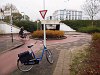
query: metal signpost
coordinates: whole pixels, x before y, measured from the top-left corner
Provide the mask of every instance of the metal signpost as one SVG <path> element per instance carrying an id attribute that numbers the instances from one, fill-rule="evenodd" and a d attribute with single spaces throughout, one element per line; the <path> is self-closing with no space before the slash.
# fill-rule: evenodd
<path id="1" fill-rule="evenodd" d="M 11 18 L 10 19 L 11 27 L 11 31 L 12 43 L 13 41 L 13 37 L 12 26 L 13 22 L 12 19 L 12 3 L 11 6 L 10 12 Z"/>
<path id="2" fill-rule="evenodd" d="M 45 0 L 43 0 L 44 10 L 39 11 L 43 19 L 45 20 L 45 17 L 47 10 L 45 10 Z M 44 45 L 46 48 L 46 29 L 45 22 L 43 28 L 44 26 L 43 30 L 44 28 Z"/>
<path id="3" fill-rule="evenodd" d="M 44 26 L 43 30 L 44 28 L 44 45 L 46 48 L 46 29 L 45 22 L 43 28 Z M 47 10 L 43 10 L 39 11 L 43 19 L 45 20 L 45 17 Z"/>

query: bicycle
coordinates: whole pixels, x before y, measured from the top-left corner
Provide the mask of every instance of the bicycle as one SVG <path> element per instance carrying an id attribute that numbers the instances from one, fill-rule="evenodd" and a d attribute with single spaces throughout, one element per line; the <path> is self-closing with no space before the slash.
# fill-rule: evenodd
<path id="1" fill-rule="evenodd" d="M 24 33 L 23 34 L 19 34 L 19 37 L 22 38 L 26 38 L 27 35 Z"/>
<path id="2" fill-rule="evenodd" d="M 40 56 L 38 57 L 36 57 L 32 49 L 32 47 L 35 45 L 31 45 L 27 47 L 30 48 L 30 52 L 28 51 L 26 51 L 22 53 L 18 54 L 18 58 L 19 57 L 17 61 L 17 66 L 19 70 L 24 71 L 28 71 L 32 69 L 33 65 L 38 64 L 39 64 L 39 63 L 42 59 L 44 55 L 44 53 L 46 53 L 46 57 L 47 61 L 51 64 L 53 64 L 54 60 L 53 62 L 53 56 L 50 50 L 48 49 L 43 45 L 43 47 L 44 47 Z M 37 43 L 36 41 L 35 44 Z"/>

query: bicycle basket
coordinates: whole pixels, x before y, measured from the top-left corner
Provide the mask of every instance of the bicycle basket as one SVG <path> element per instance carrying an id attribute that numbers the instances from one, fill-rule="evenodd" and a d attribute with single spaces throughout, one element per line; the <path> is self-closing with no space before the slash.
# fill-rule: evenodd
<path id="1" fill-rule="evenodd" d="M 29 51 L 25 51 L 25 52 L 18 54 L 19 59 L 21 62 L 22 63 L 28 62 L 29 60 L 33 59 L 32 54 L 29 53 Z"/>

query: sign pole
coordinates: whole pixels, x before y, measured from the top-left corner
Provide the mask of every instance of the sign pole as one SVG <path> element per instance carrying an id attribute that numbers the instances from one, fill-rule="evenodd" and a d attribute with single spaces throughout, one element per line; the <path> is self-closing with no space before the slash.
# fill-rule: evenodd
<path id="1" fill-rule="evenodd" d="M 46 48 L 46 27 L 44 22 L 44 45 Z M 45 19 L 44 18 L 44 20 L 45 20 Z"/>
<path id="2" fill-rule="evenodd" d="M 44 21 L 45 21 L 45 17 L 47 10 L 45 10 L 45 0 L 43 0 L 43 2 L 44 10 L 39 11 Z M 46 26 L 44 22 L 43 26 L 44 32 L 44 45 L 46 48 Z"/>
<path id="3" fill-rule="evenodd" d="M 44 34 L 44 45 L 46 48 L 46 26 L 44 22 L 43 26 Z M 45 19 L 45 17 L 47 10 L 42 10 L 40 11 L 39 11 L 43 19 L 44 21 Z"/>
<path id="4" fill-rule="evenodd" d="M 46 48 L 46 27 L 44 22 L 44 45 Z M 44 9 L 45 11 L 45 0 L 43 0 Z M 44 19 L 45 21 L 45 17 L 44 15 Z"/>
<path id="5" fill-rule="evenodd" d="M 13 41 L 13 37 L 12 26 L 13 21 L 12 20 L 12 3 L 11 6 L 10 10 L 11 16 L 10 20 L 11 24 L 11 31 L 12 43 Z"/>

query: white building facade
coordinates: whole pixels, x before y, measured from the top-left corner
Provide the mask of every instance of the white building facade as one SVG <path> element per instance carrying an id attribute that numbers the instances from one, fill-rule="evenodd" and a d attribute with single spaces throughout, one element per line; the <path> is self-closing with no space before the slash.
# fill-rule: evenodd
<path id="1" fill-rule="evenodd" d="M 42 20 L 41 23 L 41 28 L 43 31 L 43 27 L 44 23 L 46 26 L 46 30 L 54 30 L 67 31 L 77 31 L 73 29 L 67 25 L 63 23 L 62 23 L 58 20 Z"/>
<path id="2" fill-rule="evenodd" d="M 53 13 L 52 18 L 54 20 L 82 20 L 82 11 L 73 10 L 69 10 L 63 9 L 65 10 L 57 10 Z M 49 19 L 48 17 L 47 19 Z"/>

